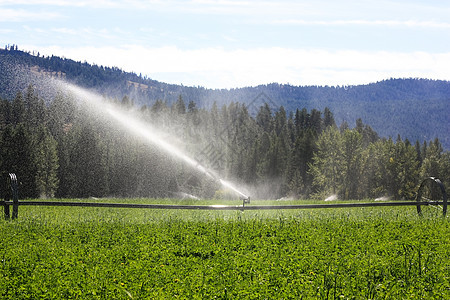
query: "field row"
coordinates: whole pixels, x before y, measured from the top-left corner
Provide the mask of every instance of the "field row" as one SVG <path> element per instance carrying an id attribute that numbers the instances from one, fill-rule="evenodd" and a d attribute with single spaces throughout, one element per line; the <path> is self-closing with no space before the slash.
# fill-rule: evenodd
<path id="1" fill-rule="evenodd" d="M 448 218 L 419 218 L 414 207 L 364 208 L 294 211 L 187 211 L 54 207 L 21 207 L 19 219 L 14 221 L 0 221 L 0 283 L 1 298 L 27 299 L 50 298 L 107 299 L 183 298 L 194 299 L 225 298 L 330 299 L 390 299 L 407 298 L 450 299 L 450 228 Z"/>

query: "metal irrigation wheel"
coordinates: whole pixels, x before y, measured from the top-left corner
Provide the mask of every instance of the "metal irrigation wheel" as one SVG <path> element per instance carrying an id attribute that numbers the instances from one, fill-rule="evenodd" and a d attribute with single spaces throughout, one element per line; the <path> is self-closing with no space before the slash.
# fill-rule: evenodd
<path id="1" fill-rule="evenodd" d="M 424 180 L 421 184 L 418 191 L 416 201 L 422 203 L 421 205 L 417 205 L 417 211 L 420 216 L 431 217 L 435 217 L 442 214 L 445 218 L 447 211 L 447 195 L 444 186 L 440 180 L 434 177 L 429 177 Z"/>

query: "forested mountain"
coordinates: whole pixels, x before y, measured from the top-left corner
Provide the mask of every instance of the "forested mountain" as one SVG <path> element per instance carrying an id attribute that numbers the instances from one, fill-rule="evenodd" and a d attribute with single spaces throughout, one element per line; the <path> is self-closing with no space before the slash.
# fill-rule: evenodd
<path id="1" fill-rule="evenodd" d="M 450 121 L 449 117 L 450 91 L 450 81 L 419 79 L 391 79 L 366 85 L 333 87 L 325 86 L 295 86 L 275 83 L 253 87 L 230 89 L 210 89 L 162 83 L 133 73 L 125 72 L 119 69 L 88 64 L 54 56 L 44 57 L 37 53 L 29 53 L 17 50 L 17 45 L 0 50 L 0 97 L 7 99 L 13 98 L 18 90 L 25 90 L 30 81 L 25 74 L 29 72 L 35 75 L 61 77 L 73 83 L 119 99 L 126 95 L 138 105 L 152 106 L 158 99 L 171 106 L 181 95 L 186 102 L 194 101 L 199 108 L 211 108 L 214 102 L 219 106 L 233 102 L 237 102 L 247 105 L 251 115 L 255 115 L 259 106 L 266 102 L 274 109 L 283 105 L 287 112 L 293 112 L 298 108 L 323 110 L 327 106 L 333 113 L 338 125 L 346 121 L 352 128 L 359 117 L 369 125 L 382 137 L 396 137 L 399 133 L 403 139 L 426 141 L 439 137 L 445 149 L 450 149 Z M 42 90 L 38 93 L 44 97 L 52 98 L 57 91 Z M 20 75 L 11 76 L 19 69 L 21 69 Z"/>
<path id="2" fill-rule="evenodd" d="M 391 138 L 383 138 L 367 123 L 358 117 L 351 128 L 345 120 L 341 124 L 329 107 L 308 109 L 308 105 L 319 107 L 327 103 L 341 107 L 352 104 L 354 111 L 372 109 L 380 116 L 378 104 L 385 103 L 384 113 L 409 100 L 387 101 L 376 94 L 379 87 L 390 97 L 405 98 L 409 91 L 417 89 L 415 101 L 421 105 L 403 109 L 416 115 L 406 114 L 404 120 L 397 120 L 391 115 L 385 117 L 387 125 L 410 119 L 420 122 L 426 108 L 423 103 L 446 104 L 438 95 L 445 94 L 446 83 L 426 80 L 392 80 L 371 85 L 345 88 L 319 87 L 294 87 L 276 84 L 233 90 L 212 90 L 163 84 L 112 68 L 99 67 L 54 57 L 44 58 L 19 51 L 14 48 L 0 51 L 0 174 L 16 172 L 21 184 L 21 197 L 102 197 L 106 196 L 129 197 L 179 197 L 186 194 L 223 199 L 237 196 L 222 186 L 218 178 L 229 180 L 254 198 L 311 197 L 323 198 L 332 194 L 342 199 L 360 199 L 387 196 L 397 199 L 411 199 L 422 179 L 429 176 L 439 177 L 448 187 L 450 175 L 450 152 L 444 150 L 440 139 L 409 139 L 397 133 Z M 163 150 L 115 124 L 103 105 L 111 105 L 143 123 L 142 127 L 152 132 L 159 130 L 164 134 L 163 139 L 215 174 L 209 177 Z M 437 127 L 444 128 L 443 139 L 448 138 L 447 106 L 442 106 L 433 122 L 437 122 L 440 115 L 444 119 Z M 104 97 L 54 81 L 55 76 L 102 93 Z M 305 102 L 291 100 L 301 91 Z M 102 105 L 94 110 L 88 103 L 100 101 Z M 357 95 L 365 95 L 366 100 L 356 101 Z"/>
<path id="3" fill-rule="evenodd" d="M 216 175 L 209 176 L 152 143 L 116 124 L 109 114 L 104 114 L 104 109 L 95 109 L 76 100 L 77 95 L 70 91 L 60 92 L 47 106 L 30 84 L 24 93 L 18 92 L 13 100 L 0 100 L 0 174 L 15 172 L 20 180 L 20 198 L 51 197 L 182 197 L 187 194 L 208 198 L 235 199 L 240 196 L 218 183 L 219 178 L 231 181 L 242 191 L 254 198 L 271 199 L 283 197 L 304 198 L 316 197 L 322 199 L 330 195 L 336 195 L 341 199 L 359 199 L 389 196 L 395 199 L 412 199 L 421 180 L 429 176 L 439 177 L 448 186 L 450 175 L 450 152 L 444 151 L 438 139 L 422 143 L 404 140 L 399 136 L 395 139 L 380 139 L 372 128 L 358 119 L 354 129 L 336 126 L 332 112 L 326 107 L 324 111 L 300 109 L 288 114 L 282 106 L 273 112 L 267 103 L 259 107 L 255 117 L 251 116 L 245 105 L 233 102 L 220 108 L 214 104 L 210 110 L 199 109 L 193 100 L 186 104 L 181 96 L 171 107 L 158 100 L 150 107 L 144 106 L 138 109 L 125 97 L 120 101 L 104 98 L 101 107 L 113 105 L 124 114 L 130 114 L 133 120 L 141 120 L 147 130 L 153 132 L 160 130 L 164 135 L 164 140 Z"/>

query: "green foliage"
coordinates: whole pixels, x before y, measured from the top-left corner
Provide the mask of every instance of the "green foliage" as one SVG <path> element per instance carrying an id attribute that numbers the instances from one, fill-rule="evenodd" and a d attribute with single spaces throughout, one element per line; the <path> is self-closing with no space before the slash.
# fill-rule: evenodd
<path id="1" fill-rule="evenodd" d="M 358 118 L 354 129 L 347 124 L 338 129 L 331 111 L 326 107 L 323 113 L 316 109 L 300 109 L 287 113 L 283 106 L 274 110 L 265 102 L 254 117 L 247 106 L 233 102 L 218 109 L 215 102 L 210 110 L 200 109 L 194 101 L 189 101 L 187 108 L 181 94 L 176 102 L 171 105 L 158 99 L 151 107 L 134 108 L 134 99 L 125 96 L 120 100 L 109 100 L 164 133 L 164 138 L 221 178 L 231 181 L 245 187 L 252 197 L 275 199 L 283 197 L 307 198 L 313 195 L 322 198 L 334 193 L 341 199 L 359 199 L 387 196 L 397 199 L 413 199 L 420 180 L 429 176 L 439 177 L 448 187 L 449 173 L 449 156 L 438 139 L 422 145 L 418 142 L 413 145 L 399 136 L 395 142 L 391 139 L 381 140 L 373 129 Z M 119 128 L 110 120 L 74 102 L 74 96 L 59 92 L 47 106 L 38 95 L 34 86 L 29 85 L 24 96 L 19 92 L 12 101 L 1 100 L 0 118 L 1 150 L 0 169 L 2 173 L 15 172 L 21 182 L 20 197 L 103 197 L 112 195 L 118 197 L 165 197 L 185 193 L 205 198 L 214 197 L 219 184 L 180 161 L 123 129 Z"/>
<path id="2" fill-rule="evenodd" d="M 35 164 L 36 150 L 33 146 L 33 141 L 31 132 L 22 122 L 15 127 L 10 126 L 5 131 L 2 150 L 4 159 L 3 162 L 4 163 L 2 173 L 7 173 L 11 172 L 16 174 L 20 185 L 20 198 L 34 198 L 38 196 L 36 188 L 36 182 L 35 177 L 37 169 Z"/>
<path id="3" fill-rule="evenodd" d="M 337 194 L 342 199 L 353 199 L 371 197 L 389 196 L 395 199 L 413 199 L 420 180 L 419 173 L 420 163 L 417 159 L 417 152 L 413 146 L 399 137 L 395 143 L 390 139 L 370 143 L 365 148 L 363 135 L 358 131 L 358 127 L 352 130 L 346 129 L 341 133 L 336 129 L 331 127 L 318 137 L 317 145 L 318 149 L 314 156 L 310 171 L 313 176 L 315 185 L 320 192 L 327 194 Z M 421 178 L 428 177 L 424 171 Z"/>
<path id="4" fill-rule="evenodd" d="M 171 299 L 175 298 L 190 299 L 261 299 L 448 299 L 450 295 L 450 267 L 448 258 L 450 254 L 450 227 L 447 219 L 419 219 L 414 208 L 372 208 L 318 211 L 211 212 L 59 207 L 24 207 L 20 211 L 19 219 L 13 222 L 0 220 L 0 283 L 0 297 L 6 299 L 51 299 L 56 298 L 73 299 Z M 170 202 L 164 199 L 144 200 L 127 200 L 123 201 L 158 202 Z"/>
<path id="5" fill-rule="evenodd" d="M 36 189 L 41 198 L 52 198 L 55 194 L 58 186 L 59 180 L 57 176 L 57 170 L 59 166 L 58 162 L 57 147 L 57 143 L 56 141 L 45 127 L 39 127 L 39 131 L 37 134 L 37 140 L 35 143 L 35 158 L 34 158 L 36 166 Z"/>
<path id="6" fill-rule="evenodd" d="M 335 194 L 339 192 L 343 188 L 344 178 L 346 175 L 344 169 L 344 149 L 343 144 L 344 142 L 343 137 L 336 127 L 328 127 L 319 137 L 317 141 L 317 151 L 313 157 L 313 162 L 310 166 L 310 171 L 314 179 L 314 185 L 316 189 L 326 194 L 330 193 Z"/>
<path id="7" fill-rule="evenodd" d="M 395 136 L 399 133 L 412 141 L 418 140 L 422 142 L 439 136 L 445 149 L 450 149 L 450 136 L 445 133 L 450 131 L 448 119 L 448 96 L 450 92 L 450 81 L 445 81 L 413 78 L 391 79 L 365 85 L 353 86 L 296 86 L 275 83 L 264 85 L 226 90 L 214 90 L 201 87 L 191 87 L 162 83 L 133 73 L 125 72 L 116 67 L 112 68 L 89 64 L 55 56 L 37 56 L 15 49 L 0 49 L 0 98 L 13 99 L 18 90 L 26 90 L 30 81 L 37 82 L 32 76 L 21 73 L 16 76 L 17 69 L 39 71 L 56 74 L 82 87 L 92 89 L 113 98 L 122 99 L 124 95 L 133 95 L 136 104 L 149 106 L 159 99 L 164 99 L 167 105 L 171 106 L 178 101 L 181 94 L 185 104 L 194 101 L 199 109 L 210 108 L 213 101 L 220 107 L 233 101 L 252 106 L 256 95 L 263 93 L 273 102 L 289 111 L 295 112 L 298 107 L 311 111 L 310 116 L 314 122 L 315 115 L 313 109 L 324 112 L 323 126 L 333 125 L 335 119 L 339 124 L 352 123 L 359 118 L 370 124 L 381 137 Z M 41 93 L 50 94 L 45 101 L 49 101 L 58 92 L 47 85 L 41 89 Z M 258 113 L 259 105 L 255 105 L 250 112 L 253 115 Z M 327 111 L 327 106 L 333 113 L 332 119 Z"/>

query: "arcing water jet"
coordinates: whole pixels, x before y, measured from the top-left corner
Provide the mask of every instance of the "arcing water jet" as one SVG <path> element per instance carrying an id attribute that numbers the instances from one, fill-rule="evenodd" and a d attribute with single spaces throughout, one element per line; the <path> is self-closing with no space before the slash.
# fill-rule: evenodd
<path id="1" fill-rule="evenodd" d="M 222 186 L 231 190 L 237 194 L 244 200 L 249 200 L 249 196 L 240 191 L 230 183 L 218 177 L 212 170 L 208 170 L 197 161 L 184 153 L 181 150 L 164 140 L 163 135 L 149 125 L 139 121 L 134 118 L 127 113 L 110 104 L 104 102 L 101 96 L 71 84 L 59 82 L 61 86 L 68 90 L 93 107 L 96 111 L 105 112 L 123 127 L 132 133 L 139 136 L 149 142 L 155 145 L 169 154 L 180 159 L 195 169 L 209 178 L 221 184 Z"/>

